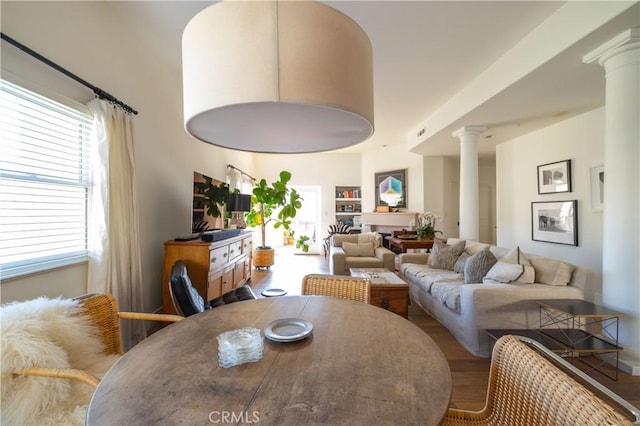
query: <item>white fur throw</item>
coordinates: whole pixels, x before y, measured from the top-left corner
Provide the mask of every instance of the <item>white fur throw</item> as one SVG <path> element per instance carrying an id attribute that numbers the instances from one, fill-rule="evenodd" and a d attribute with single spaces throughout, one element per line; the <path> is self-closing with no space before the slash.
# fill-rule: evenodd
<path id="1" fill-rule="evenodd" d="M 8 304 L 0 307 L 1 363 L 1 401 L 3 425 L 83 425 L 86 414 L 86 409 L 94 389 L 81 382 L 55 378 L 17 376 L 10 373 L 16 370 L 33 366 L 80 369 L 101 377 L 119 357 L 104 354 L 102 343 L 94 327 L 78 314 L 81 309 L 76 301 L 65 299 L 50 299 L 43 297 L 29 301 Z"/>

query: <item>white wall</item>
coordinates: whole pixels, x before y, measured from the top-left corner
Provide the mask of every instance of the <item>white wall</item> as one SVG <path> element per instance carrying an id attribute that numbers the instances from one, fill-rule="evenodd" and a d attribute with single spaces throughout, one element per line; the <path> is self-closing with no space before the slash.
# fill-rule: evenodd
<path id="1" fill-rule="evenodd" d="M 603 304 L 603 252 L 602 248 L 603 234 L 603 211 L 593 211 L 591 205 L 590 168 L 604 163 L 604 153 L 605 113 L 602 107 L 499 145 L 496 152 L 497 176 L 497 205 L 498 245 L 506 247 L 520 246 L 523 251 L 552 257 L 585 267 L 590 270 L 586 299 L 595 303 Z M 573 246 L 531 241 L 531 201 L 558 201 L 562 200 L 578 200 L 578 247 Z M 537 165 L 566 160 L 572 160 L 572 192 L 542 195 L 537 194 Z M 621 370 L 637 375 L 640 370 L 640 348 L 633 346 L 640 332 L 637 313 L 630 312 L 620 319 L 620 344 L 625 348 L 620 355 Z M 629 280 L 618 284 L 616 291 L 625 294 L 638 294 L 634 289 L 639 283 Z M 633 268 L 638 266 L 637 265 L 619 264 L 619 268 Z M 618 241 L 614 243 L 625 244 L 629 242 Z"/>
<path id="2" fill-rule="evenodd" d="M 587 297 L 592 301 L 600 304 L 602 296 L 602 212 L 592 211 L 590 201 L 590 167 L 603 163 L 604 147 L 604 109 L 600 108 L 496 146 L 497 180 L 497 221 L 499 225 L 497 235 L 498 245 L 505 247 L 520 246 L 523 251 L 552 257 L 589 268 L 592 287 Z M 578 200 L 578 247 L 573 246 L 531 241 L 531 201 L 558 201 L 562 200 Z M 572 175 L 572 192 L 539 195 L 537 187 L 537 165 L 571 159 Z"/>
<path id="3" fill-rule="evenodd" d="M 198 171 L 224 181 L 228 163 L 250 171 L 253 165 L 252 155 L 217 148 L 189 137 L 182 128 L 182 88 L 181 75 L 171 71 L 128 30 L 106 2 L 12 2 L 2 1 L 0 5 L 3 32 L 137 109 L 141 113 L 133 119 L 138 201 L 140 224 L 143 275 L 146 308 L 152 311 L 161 305 L 163 242 L 176 236 L 190 233 L 193 172 Z M 73 297 L 86 292 L 86 263 L 75 266 L 2 282 L 1 302 L 30 299 L 38 295 Z M 2 47 L 2 75 L 14 74 L 35 82 L 46 90 L 57 92 L 83 103 L 93 98 L 92 92 L 3 42 Z"/>

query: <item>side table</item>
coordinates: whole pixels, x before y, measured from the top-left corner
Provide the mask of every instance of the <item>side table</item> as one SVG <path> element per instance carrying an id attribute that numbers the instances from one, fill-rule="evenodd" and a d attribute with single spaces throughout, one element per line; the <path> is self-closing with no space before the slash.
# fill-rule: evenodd
<path id="1" fill-rule="evenodd" d="M 618 335 L 620 312 L 579 299 L 549 299 L 536 301 L 540 308 L 540 333 L 551 338 L 566 348 L 566 354 L 572 356 L 590 368 L 601 373 L 614 380 L 618 380 L 619 352 L 624 349 L 619 345 Z M 615 354 L 615 375 L 610 375 L 600 368 L 605 364 L 604 360 L 596 364 L 586 361 L 584 356 Z"/>
<path id="2" fill-rule="evenodd" d="M 377 306 L 395 313 L 408 319 L 409 285 L 400 277 L 395 273 L 385 268 L 350 268 L 350 275 L 356 277 L 363 277 L 370 280 L 371 286 L 370 304 Z"/>

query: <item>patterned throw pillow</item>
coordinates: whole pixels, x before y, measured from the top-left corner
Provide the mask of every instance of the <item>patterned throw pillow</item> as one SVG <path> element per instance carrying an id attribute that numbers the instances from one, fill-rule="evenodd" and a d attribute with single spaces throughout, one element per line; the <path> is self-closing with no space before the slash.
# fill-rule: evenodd
<path id="1" fill-rule="evenodd" d="M 432 268 L 439 269 L 453 270 L 454 266 L 460 255 L 464 251 L 465 245 L 465 241 L 460 241 L 453 245 L 449 245 L 441 241 L 436 239 L 432 249 L 431 255 L 429 257 L 430 261 L 430 265 Z"/>
<path id="2" fill-rule="evenodd" d="M 484 277 L 487 273 L 497 262 L 497 258 L 490 251 L 489 247 L 485 247 L 485 248 L 468 258 L 465 263 L 464 270 L 464 280 L 465 284 L 476 283 L 482 283 Z"/>
<path id="3" fill-rule="evenodd" d="M 464 273 L 464 268 L 466 261 L 470 256 L 465 250 L 459 257 L 454 266 L 453 271 L 462 274 Z"/>

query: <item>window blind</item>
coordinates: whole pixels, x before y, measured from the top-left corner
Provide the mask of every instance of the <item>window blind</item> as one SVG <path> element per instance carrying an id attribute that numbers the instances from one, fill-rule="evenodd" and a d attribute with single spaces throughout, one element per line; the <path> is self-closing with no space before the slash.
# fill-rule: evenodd
<path id="1" fill-rule="evenodd" d="M 77 110 L 1 79 L 0 118 L 0 137 L 2 141 L 0 148 L 0 277 L 6 278 L 85 260 L 87 255 L 87 208 L 90 177 L 90 146 L 92 117 L 85 112 Z"/>

